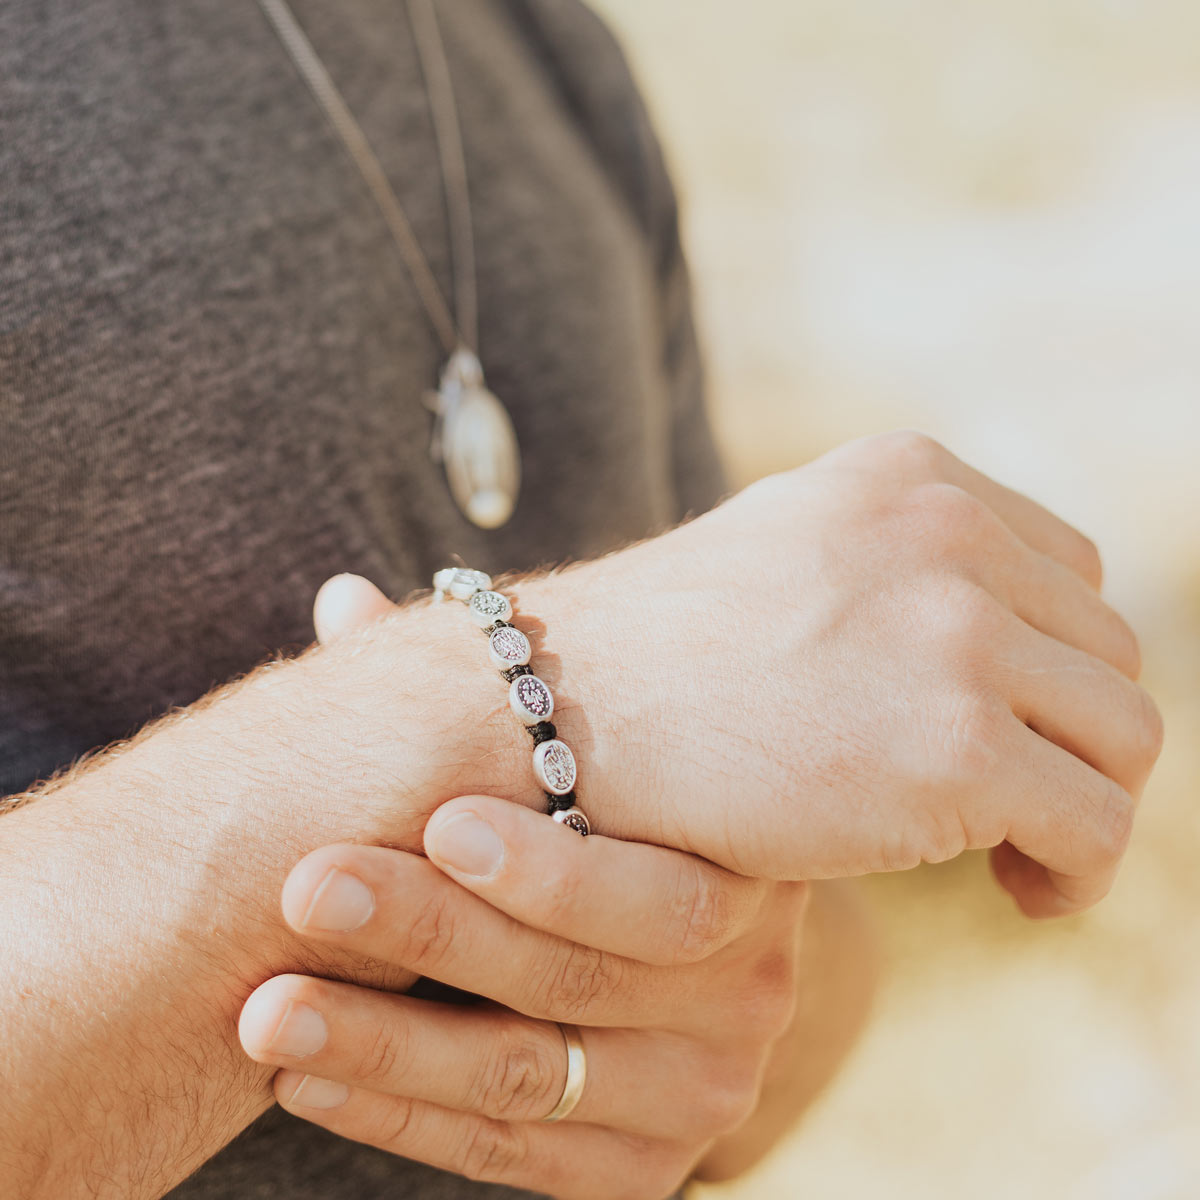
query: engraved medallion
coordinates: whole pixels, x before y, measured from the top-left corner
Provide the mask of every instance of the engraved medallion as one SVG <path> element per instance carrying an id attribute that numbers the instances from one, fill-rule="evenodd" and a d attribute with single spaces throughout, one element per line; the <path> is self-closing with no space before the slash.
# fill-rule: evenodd
<path id="1" fill-rule="evenodd" d="M 508 621 L 512 615 L 512 607 L 507 598 L 500 593 L 490 590 L 474 592 L 468 603 L 468 609 L 473 621 L 483 629 L 500 621 Z"/>
<path id="2" fill-rule="evenodd" d="M 590 832 L 590 824 L 582 810 L 577 807 L 573 807 L 569 809 L 557 811 L 552 814 L 553 820 L 570 828 L 586 838 Z"/>
<path id="3" fill-rule="evenodd" d="M 556 795 L 565 795 L 574 788 L 577 778 L 577 765 L 573 753 L 567 744 L 557 739 L 551 739 L 539 744 L 533 752 L 533 768 L 538 781 L 545 790 Z"/>
<path id="4" fill-rule="evenodd" d="M 531 645 L 525 634 L 512 626 L 503 626 L 492 633 L 489 640 L 489 656 L 493 666 L 504 671 L 512 666 L 528 664 L 531 656 Z"/>
<path id="5" fill-rule="evenodd" d="M 554 705 L 552 694 L 546 684 L 536 676 L 531 674 L 523 674 L 512 681 L 509 694 L 510 706 L 515 715 L 526 725 L 533 725 L 549 719 L 553 713 Z"/>

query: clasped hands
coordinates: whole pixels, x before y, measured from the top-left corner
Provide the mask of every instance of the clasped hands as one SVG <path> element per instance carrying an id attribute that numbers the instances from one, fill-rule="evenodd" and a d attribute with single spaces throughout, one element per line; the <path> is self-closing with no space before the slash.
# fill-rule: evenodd
<path id="1" fill-rule="evenodd" d="M 425 827 L 425 858 L 374 845 L 327 846 L 305 857 L 284 885 L 283 915 L 299 935 L 378 964 L 396 965 L 487 998 L 488 1004 L 457 1006 L 302 975 L 278 975 L 253 992 L 241 1016 L 242 1044 L 255 1060 L 281 1067 L 274 1090 L 284 1108 L 337 1132 L 459 1173 L 567 1197 L 668 1194 L 717 1139 L 752 1113 L 771 1048 L 792 1021 L 805 884 L 788 882 L 903 868 L 988 847 L 998 881 L 1032 917 L 1079 911 L 1107 892 L 1128 839 L 1134 808 L 1161 743 L 1161 721 L 1136 679 L 1139 652 L 1127 625 L 1099 598 L 1099 561 L 1089 541 L 1041 507 L 982 476 L 927 439 L 903 433 L 850 444 L 804 468 L 757 483 L 706 516 L 622 553 L 520 586 L 520 606 L 543 620 L 570 699 L 588 719 L 587 738 L 576 736 L 590 816 L 604 835 L 582 840 L 509 799 L 465 795 L 438 808 Z M 539 1124 L 560 1096 L 567 1067 L 557 1021 L 582 1025 L 590 1072 L 582 1103 L 562 1126 Z M 361 583 L 341 582 L 341 599 L 316 616 L 323 639 L 384 614 L 388 602 Z"/>
<path id="2" fill-rule="evenodd" d="M 256 1060 L 280 1068 L 273 1087 L 280 1106 L 334 1132 L 463 1175 L 568 1197 L 665 1196 L 676 1188 L 715 1139 L 751 1115 L 771 1045 L 786 1029 L 795 1005 L 794 978 L 806 884 L 747 879 L 686 853 L 596 836 L 585 840 L 518 803 L 475 795 L 447 802 L 427 822 L 422 856 L 380 846 L 338 844 L 309 853 L 291 873 L 281 894 L 284 917 L 299 936 L 366 963 L 388 964 L 489 999 L 485 1004 L 453 1004 L 304 975 L 279 975 L 257 988 L 244 1007 L 238 1029 L 244 1049 Z M 341 578 L 322 591 L 315 618 L 324 641 L 382 613 L 388 602 L 362 579 Z M 562 1125 L 541 1124 L 562 1093 L 567 1068 L 563 1039 L 555 1021 L 581 1025 L 588 1063 L 586 1090 Z"/>

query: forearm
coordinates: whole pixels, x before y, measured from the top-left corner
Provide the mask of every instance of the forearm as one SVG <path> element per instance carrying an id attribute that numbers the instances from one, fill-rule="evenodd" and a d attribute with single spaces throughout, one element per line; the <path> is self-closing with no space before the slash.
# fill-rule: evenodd
<path id="1" fill-rule="evenodd" d="M 156 1197 L 207 1159 L 270 1103 L 270 1070 L 248 1061 L 235 1040 L 238 1009 L 255 985 L 286 969 L 354 978 L 348 964 L 316 953 L 287 932 L 278 914 L 278 893 L 288 871 L 305 852 L 332 841 L 367 840 L 418 848 L 427 811 L 471 783 L 482 730 L 501 715 L 487 709 L 464 632 L 449 614 L 424 607 L 399 613 L 345 642 L 257 672 L 216 699 L 167 722 L 124 752 L 98 762 L 46 795 L 0 819 L 0 1038 L 4 1061 L 5 1121 L 0 1130 L 0 1174 L 16 1197 Z M 478 768 L 513 773 L 510 764 L 485 761 Z"/>
<path id="2" fill-rule="evenodd" d="M 789 1030 L 777 1043 L 765 1079 L 760 1103 L 749 1121 L 716 1144 L 697 1169 L 696 1179 L 718 1181 L 735 1177 L 752 1167 L 784 1136 L 834 1076 L 862 1030 L 868 1014 L 879 971 L 878 951 L 870 925 L 852 882 L 821 882 L 814 885 L 803 933 L 804 940 L 799 967 L 798 1008 Z"/>

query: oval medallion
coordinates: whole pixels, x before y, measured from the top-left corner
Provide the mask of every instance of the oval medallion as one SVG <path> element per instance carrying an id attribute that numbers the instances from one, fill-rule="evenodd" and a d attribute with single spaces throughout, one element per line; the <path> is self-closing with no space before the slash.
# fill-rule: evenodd
<path id="1" fill-rule="evenodd" d="M 552 814 L 553 820 L 574 830 L 582 836 L 587 837 L 590 832 L 590 824 L 585 814 L 577 806 L 565 810 L 557 811 Z"/>
<path id="2" fill-rule="evenodd" d="M 505 626 L 494 631 L 489 640 L 489 655 L 492 665 L 501 670 L 506 670 L 514 666 L 528 664 L 531 656 L 531 645 L 525 634 L 512 626 Z"/>
<path id="3" fill-rule="evenodd" d="M 556 795 L 565 795 L 574 788 L 577 778 L 577 767 L 575 757 L 567 744 L 557 739 L 551 739 L 539 744 L 533 752 L 533 768 L 538 781 L 545 790 Z"/>
<path id="4" fill-rule="evenodd" d="M 513 610 L 509 601 L 503 594 L 489 590 L 485 590 L 472 593 L 468 605 L 468 610 L 473 621 L 482 629 L 499 621 L 507 621 L 511 618 Z"/>
<path id="5" fill-rule="evenodd" d="M 469 350 L 461 347 L 451 356 L 443 370 L 437 396 L 438 425 L 435 434 L 435 456 L 442 460 L 453 499 L 466 517 L 480 528 L 494 529 L 506 523 L 513 513 L 520 488 L 521 469 L 519 447 L 511 418 L 502 402 L 486 387 L 478 358 Z"/>
<path id="6" fill-rule="evenodd" d="M 515 715 L 526 725 L 533 725 L 549 719 L 553 713 L 554 705 L 552 694 L 546 684 L 532 673 L 517 676 L 510 686 L 510 706 Z"/>

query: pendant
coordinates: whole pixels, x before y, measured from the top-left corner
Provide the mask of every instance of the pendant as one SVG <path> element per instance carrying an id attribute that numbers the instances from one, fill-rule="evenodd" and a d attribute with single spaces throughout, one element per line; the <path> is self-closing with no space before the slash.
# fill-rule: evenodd
<path id="1" fill-rule="evenodd" d="M 443 369 L 437 391 L 429 399 L 436 418 L 430 455 L 444 466 L 451 495 L 463 515 L 478 527 L 490 530 L 504 525 L 513 514 L 520 488 L 521 465 L 519 448 L 512 421 L 504 405 L 485 385 L 482 367 L 475 353 L 462 346 L 451 355 Z"/>

